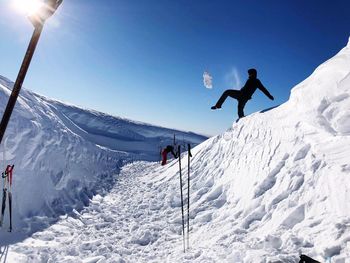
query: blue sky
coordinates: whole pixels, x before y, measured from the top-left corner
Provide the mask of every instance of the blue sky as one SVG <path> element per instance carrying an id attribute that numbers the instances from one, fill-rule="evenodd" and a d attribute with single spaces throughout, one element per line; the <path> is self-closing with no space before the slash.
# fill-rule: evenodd
<path id="1" fill-rule="evenodd" d="M 246 114 L 280 104 L 288 100 L 291 88 L 307 77 L 320 64 L 335 54 L 346 45 L 350 34 L 350 0 L 323 1 L 317 0 L 280 1 L 276 0 L 262 1 L 254 0 L 219 1 L 199 0 L 149 0 L 145 1 L 125 0 L 65 0 L 57 14 L 46 23 L 31 65 L 24 83 L 24 87 L 52 98 L 119 116 L 173 128 L 212 135 L 225 131 L 237 117 L 237 101 L 227 100 L 220 112 L 209 110 L 224 90 L 229 88 L 240 89 L 246 80 L 248 68 L 257 67 L 260 79 L 276 100 L 272 102 L 258 90 L 245 109 Z M 0 0 L 0 75 L 15 80 L 33 30 L 31 25 L 24 16 L 10 7 L 11 0 Z M 202 76 L 206 69 L 213 77 L 213 89 L 205 89 Z"/>

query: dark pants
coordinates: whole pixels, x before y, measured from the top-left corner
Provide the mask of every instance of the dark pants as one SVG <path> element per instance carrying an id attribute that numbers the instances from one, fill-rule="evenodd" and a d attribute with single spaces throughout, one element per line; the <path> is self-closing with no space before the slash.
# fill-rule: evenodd
<path id="1" fill-rule="evenodd" d="M 244 117 L 244 110 L 243 112 L 246 102 L 247 104 L 248 99 L 244 98 L 242 95 L 241 91 L 237 90 L 226 90 L 222 95 L 217 102 L 215 106 L 219 108 L 220 108 L 227 98 L 227 97 L 231 97 L 232 98 L 237 99 L 238 103 L 238 114 L 239 118 Z"/>

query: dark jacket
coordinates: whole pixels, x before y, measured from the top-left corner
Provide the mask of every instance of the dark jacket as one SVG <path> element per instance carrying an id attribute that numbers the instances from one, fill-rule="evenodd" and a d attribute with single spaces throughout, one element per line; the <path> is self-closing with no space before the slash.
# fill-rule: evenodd
<path id="1" fill-rule="evenodd" d="M 165 149 L 166 153 L 170 153 L 169 152 L 175 157 L 173 158 L 177 158 L 177 155 L 174 151 L 174 147 L 170 145 L 168 145 Z"/>
<path id="2" fill-rule="evenodd" d="M 255 78 L 249 78 L 245 84 L 241 89 L 242 97 L 247 100 L 250 100 L 253 94 L 256 90 L 258 88 L 268 97 L 271 99 L 273 99 L 272 95 L 268 92 L 268 91 L 263 85 L 259 79 Z"/>

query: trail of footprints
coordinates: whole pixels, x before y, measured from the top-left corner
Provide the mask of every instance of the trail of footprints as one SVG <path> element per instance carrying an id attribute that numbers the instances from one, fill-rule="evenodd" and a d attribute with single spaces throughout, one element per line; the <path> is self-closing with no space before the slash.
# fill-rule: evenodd
<path id="1" fill-rule="evenodd" d="M 181 227 L 180 200 L 178 192 L 178 174 L 171 182 L 161 179 L 156 182 L 142 180 L 151 178 L 148 173 L 162 172 L 157 168 L 159 164 L 151 164 L 139 163 L 122 170 L 116 185 L 108 195 L 104 197 L 96 196 L 87 208 L 79 213 L 77 212 L 42 232 L 36 233 L 22 245 L 12 247 L 13 251 L 26 255 L 29 261 L 39 258 L 41 262 L 149 262 L 151 253 L 155 262 L 167 258 L 174 249 L 181 246 Z M 253 198 L 258 203 L 249 211 L 232 211 L 232 215 L 228 215 L 226 220 L 232 220 L 232 227 L 230 231 L 223 233 L 217 244 L 224 246 L 228 243 L 243 242 L 247 239 L 248 233 L 257 228 L 261 222 L 267 221 L 278 206 L 291 195 L 298 192 L 305 184 L 305 172 L 310 171 L 314 172 L 322 167 L 322 162 L 312 155 L 312 148 L 310 144 L 299 143 L 299 150 L 294 153 L 285 154 L 278 160 L 280 144 L 268 150 L 273 156 L 267 161 L 273 165 L 271 170 L 255 189 Z M 196 179 L 191 187 L 192 197 L 192 207 L 190 216 L 193 223 L 200 226 L 213 220 L 215 212 L 232 201 L 227 199 L 225 186 L 217 183 L 210 174 L 203 174 L 199 171 L 194 171 L 191 179 Z M 289 204 L 289 213 L 281 223 L 285 227 L 291 229 L 305 218 L 305 205 L 294 206 Z M 245 246 L 254 248 L 264 246 L 272 250 L 278 250 L 282 243 L 280 237 L 271 235 L 263 240 L 248 241 Z M 287 181 L 286 190 L 277 195 L 273 194 L 274 189 L 283 185 Z M 218 177 L 222 177 L 224 171 L 219 168 L 216 172 Z M 197 250 L 194 257 L 201 257 L 201 250 Z M 205 167 L 207 163 L 201 163 L 196 169 Z M 306 171 L 300 171 L 300 162 L 304 163 L 302 167 Z M 293 242 L 299 243 L 304 241 L 297 238 Z M 350 170 L 348 166 L 343 166 L 342 170 Z M 33 244 L 40 249 L 32 250 Z M 208 153 L 200 153 L 208 158 Z M 316 226 L 318 222 L 309 222 Z M 195 259 L 190 257 L 188 263 Z M 218 162 L 216 159 L 208 161 Z M 173 164 L 167 168 L 172 169 Z"/>

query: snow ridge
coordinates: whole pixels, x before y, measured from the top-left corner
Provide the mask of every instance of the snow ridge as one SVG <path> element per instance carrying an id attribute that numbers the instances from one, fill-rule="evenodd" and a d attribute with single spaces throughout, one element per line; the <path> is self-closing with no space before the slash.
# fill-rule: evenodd
<path id="1" fill-rule="evenodd" d="M 299 253 L 308 254 L 323 262 L 329 259 L 338 262 L 350 258 L 349 242 L 350 218 L 348 214 L 350 193 L 347 182 L 349 175 L 348 163 L 350 135 L 350 51 L 349 46 L 342 50 L 334 57 L 318 67 L 312 75 L 293 89 L 289 101 L 277 108 L 254 114 L 234 124 L 230 130 L 203 143 L 194 150 L 192 179 L 193 221 L 193 247 L 204 246 L 217 253 L 211 258 L 209 251 L 198 262 L 207 257 L 214 261 L 235 262 L 297 262 Z"/>
<path id="2" fill-rule="evenodd" d="M 156 170 L 140 175 L 146 182 L 165 190 L 158 194 L 160 201 L 165 199 L 169 206 L 159 211 L 163 214 L 171 216 L 168 230 L 158 231 L 156 235 L 173 235 L 168 231 L 174 227 L 179 235 L 176 249 L 166 248 L 166 252 L 152 254 L 157 256 L 157 261 L 177 262 L 179 258 L 184 262 L 297 262 L 301 253 L 307 254 L 321 262 L 343 262 L 350 257 L 349 243 L 350 237 L 350 218 L 348 214 L 349 208 L 350 190 L 347 183 L 350 172 L 348 161 L 350 138 L 350 50 L 347 46 L 334 57 L 318 67 L 310 77 L 293 89 L 290 100 L 279 107 L 249 116 L 236 123 L 226 132 L 210 139 L 196 147 L 193 151 L 191 178 L 191 228 L 191 250 L 186 256 L 182 255 L 181 224 L 181 213 L 179 207 L 178 170 L 177 163 L 171 163 L 165 172 Z M 139 251 L 136 256 L 122 253 L 121 257 L 129 261 L 138 258 L 143 262 L 150 260 L 146 252 Z M 158 241 L 150 241 L 146 251 L 156 250 L 159 245 Z M 187 174 L 186 153 L 183 157 L 183 174 Z M 171 213 L 177 210 L 177 214 Z"/>
<path id="3" fill-rule="evenodd" d="M 137 162 L 123 167 L 119 179 L 108 196 L 95 196 L 90 206 L 74 216 L 66 218 L 11 248 L 11 255 L 23 263 L 29 258 L 40 258 L 43 262 L 61 260 L 65 262 L 237 262 L 252 263 L 263 262 L 267 263 L 278 262 L 291 263 L 298 262 L 300 253 L 304 253 L 321 262 L 346 263 L 350 257 L 350 221 L 349 212 L 350 188 L 348 182 L 350 171 L 349 159 L 350 153 L 350 111 L 350 48 L 346 47 L 333 58 L 318 67 L 312 75 L 293 89 L 290 100 L 281 106 L 254 114 L 241 120 L 224 133 L 209 139 L 192 150 L 191 171 L 190 249 L 185 255 L 182 250 L 181 221 L 178 162 L 174 160 L 163 168 L 156 163 Z M 183 153 L 182 159 L 184 182 L 187 174 L 187 154 Z M 51 243 L 44 243 L 48 238 Z"/>
<path id="4" fill-rule="evenodd" d="M 65 262 L 231 262 L 257 263 L 298 262 L 300 253 L 306 254 L 321 262 L 344 263 L 350 259 L 350 220 L 349 213 L 350 187 L 348 183 L 350 172 L 349 158 L 350 154 L 350 49 L 348 45 L 331 59 L 318 67 L 312 75 L 293 89 L 290 100 L 279 107 L 253 114 L 233 124 L 229 130 L 202 143 L 193 149 L 191 163 L 191 208 L 190 249 L 185 255 L 182 250 L 181 217 L 179 190 L 179 172 L 177 160 L 172 161 L 165 168 L 156 163 L 137 162 L 123 167 L 118 181 L 106 197 L 95 196 L 91 204 L 73 217 L 68 216 L 45 230 L 11 248 L 11 255 L 21 262 L 37 257 L 44 262 L 61 260 Z M 183 175 L 187 175 L 187 153 L 182 154 Z"/>
<path id="5" fill-rule="evenodd" d="M 6 164 L 15 164 L 13 189 L 14 203 L 14 224 L 19 230 L 25 218 L 35 216 L 55 216 L 70 212 L 74 208 L 78 210 L 82 209 L 96 193 L 107 190 L 113 185 L 114 174 L 118 173 L 121 166 L 126 163 L 137 160 L 159 160 L 159 146 L 163 147 L 172 142 L 174 133 L 186 143 L 191 143 L 195 145 L 203 141 L 206 137 L 191 133 L 178 131 L 130 121 L 94 111 L 86 110 L 49 99 L 24 89 L 22 89 L 1 146 L 0 151 L 0 160 L 6 159 Z M 0 76 L 0 111 L 2 115 L 14 83 Z M 2 161 L 1 169 L 5 168 L 5 162 Z M 5 225 L 9 224 L 5 220 Z"/>

